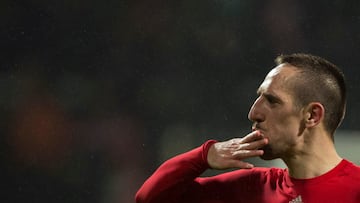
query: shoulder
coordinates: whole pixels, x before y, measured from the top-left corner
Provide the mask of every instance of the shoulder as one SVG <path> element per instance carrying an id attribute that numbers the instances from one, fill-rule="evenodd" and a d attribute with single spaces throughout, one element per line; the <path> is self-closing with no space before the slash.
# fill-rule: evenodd
<path id="1" fill-rule="evenodd" d="M 328 177 L 332 179 L 332 180 L 341 184 L 345 187 L 347 187 L 343 185 L 348 185 L 352 187 L 356 186 L 358 189 L 360 186 L 360 167 L 349 161 L 345 159 L 343 159 L 337 167 L 331 172 L 331 176 Z"/>
<path id="2" fill-rule="evenodd" d="M 342 171 L 346 174 L 352 174 L 357 176 L 360 177 L 360 166 L 356 165 L 353 163 L 345 159 L 340 163 L 342 165 L 343 169 Z"/>
<path id="3" fill-rule="evenodd" d="M 345 197 L 349 196 L 354 198 L 358 201 L 355 202 L 360 202 L 360 166 L 356 165 L 353 163 L 345 159 L 343 159 L 339 165 L 337 172 L 337 173 L 333 174 L 331 181 L 328 178 L 328 184 L 336 184 L 336 190 L 341 192 L 343 196 L 344 197 Z M 343 201 L 346 202 L 352 202 L 350 201 Z M 343 195 L 346 194 L 348 195 Z"/>

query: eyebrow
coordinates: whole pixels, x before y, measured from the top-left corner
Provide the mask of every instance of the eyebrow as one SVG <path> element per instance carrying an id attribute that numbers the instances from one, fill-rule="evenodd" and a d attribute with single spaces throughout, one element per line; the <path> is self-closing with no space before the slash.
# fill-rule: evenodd
<path id="1" fill-rule="evenodd" d="M 259 95 L 263 94 L 262 95 L 268 100 L 274 101 L 280 103 L 284 102 L 280 99 L 280 97 L 275 94 L 268 93 L 262 92 L 262 88 L 260 86 L 257 91 L 257 94 Z"/>

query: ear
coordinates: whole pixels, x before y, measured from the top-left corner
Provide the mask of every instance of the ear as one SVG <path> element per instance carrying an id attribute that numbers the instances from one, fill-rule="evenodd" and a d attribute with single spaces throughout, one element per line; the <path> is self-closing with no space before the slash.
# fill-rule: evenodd
<path id="1" fill-rule="evenodd" d="M 322 122 L 323 119 L 325 114 L 325 110 L 323 105 L 321 103 L 317 102 L 313 102 L 309 104 L 305 110 L 305 123 L 306 127 L 313 127 L 317 125 Z"/>

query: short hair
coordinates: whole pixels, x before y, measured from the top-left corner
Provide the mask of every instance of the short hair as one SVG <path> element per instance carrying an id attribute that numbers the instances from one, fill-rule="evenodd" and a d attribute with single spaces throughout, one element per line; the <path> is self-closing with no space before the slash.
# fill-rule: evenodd
<path id="1" fill-rule="evenodd" d="M 284 55 L 280 55 L 275 59 L 275 63 L 278 65 L 286 63 L 291 65 L 298 69 L 300 74 L 295 76 L 292 84 L 290 88 L 293 90 L 295 103 L 301 107 L 303 107 L 312 102 L 319 102 L 323 105 L 325 110 L 324 121 L 325 129 L 331 134 L 332 138 L 335 131 L 340 125 L 345 115 L 346 107 L 346 87 L 344 75 L 342 71 L 337 66 L 321 57 L 302 53 L 294 53 L 296 54 Z"/>

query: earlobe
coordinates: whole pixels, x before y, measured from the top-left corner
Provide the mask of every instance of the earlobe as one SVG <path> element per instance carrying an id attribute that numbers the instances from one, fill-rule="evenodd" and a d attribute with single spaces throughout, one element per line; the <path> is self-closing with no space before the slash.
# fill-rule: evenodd
<path id="1" fill-rule="evenodd" d="M 306 117 L 305 115 L 306 122 L 305 122 L 307 127 L 313 127 L 317 125 L 323 120 L 324 116 L 325 110 L 322 104 L 317 102 L 314 102 L 309 104 L 307 109 L 306 112 Z"/>

